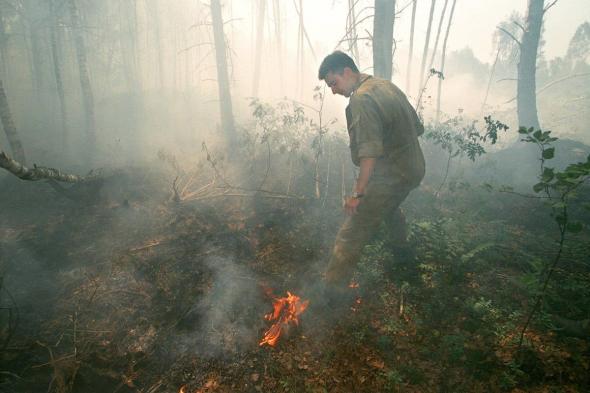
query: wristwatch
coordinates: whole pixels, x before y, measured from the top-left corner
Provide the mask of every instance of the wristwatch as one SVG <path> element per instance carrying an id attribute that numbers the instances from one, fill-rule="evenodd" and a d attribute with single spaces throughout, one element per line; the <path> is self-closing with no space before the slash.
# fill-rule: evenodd
<path id="1" fill-rule="evenodd" d="M 363 197 L 364 195 L 364 194 L 356 192 L 357 191 L 354 191 L 351 196 L 351 197 L 355 199 L 359 199 Z"/>

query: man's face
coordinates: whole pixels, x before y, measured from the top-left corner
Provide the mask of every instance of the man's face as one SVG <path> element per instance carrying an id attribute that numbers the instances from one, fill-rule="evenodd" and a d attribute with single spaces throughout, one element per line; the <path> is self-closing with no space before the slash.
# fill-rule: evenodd
<path id="1" fill-rule="evenodd" d="M 347 67 L 340 73 L 329 72 L 324 79 L 328 87 L 331 88 L 333 94 L 339 94 L 346 97 L 350 97 L 355 83 L 354 74 L 350 68 Z"/>

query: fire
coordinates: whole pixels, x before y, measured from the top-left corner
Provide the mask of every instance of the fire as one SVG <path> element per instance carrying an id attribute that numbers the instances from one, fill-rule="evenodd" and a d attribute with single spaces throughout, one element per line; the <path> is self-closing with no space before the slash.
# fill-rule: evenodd
<path id="1" fill-rule="evenodd" d="M 259 344 L 261 346 L 267 344 L 271 346 L 275 346 L 280 336 L 283 329 L 291 323 L 298 325 L 299 321 L 298 317 L 305 311 L 309 304 L 309 300 L 302 301 L 300 297 L 287 292 L 287 297 L 275 298 L 273 305 L 274 311 L 264 316 L 267 321 L 276 321 L 266 332 Z"/>

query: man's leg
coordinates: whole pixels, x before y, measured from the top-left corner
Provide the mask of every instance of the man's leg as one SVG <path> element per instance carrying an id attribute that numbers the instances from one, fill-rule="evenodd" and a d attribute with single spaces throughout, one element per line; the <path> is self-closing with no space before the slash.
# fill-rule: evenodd
<path id="1" fill-rule="evenodd" d="M 402 209 L 398 205 L 389 215 L 388 219 L 386 221 L 389 231 L 389 240 L 393 247 L 398 248 L 408 247 L 408 235 L 407 224 L 405 216 Z"/>
<path id="2" fill-rule="evenodd" d="M 398 278 L 413 281 L 419 277 L 416 262 L 416 256 L 415 245 L 408 242 L 408 230 L 405 215 L 399 207 L 391 212 L 388 216 L 387 224 L 389 235 L 388 242 L 394 257 L 394 267 L 391 263 L 384 267 L 385 271 L 390 278 Z"/>
<path id="3" fill-rule="evenodd" d="M 370 184 L 366 194 L 358 208 L 357 214 L 347 217 L 337 235 L 332 255 L 326 271 L 326 283 L 330 286 L 337 288 L 345 288 L 349 281 L 360 258 L 362 249 L 377 231 L 385 215 L 393 208 L 398 208 L 408 194 L 409 190 L 396 190 L 395 186 L 384 184 Z"/>

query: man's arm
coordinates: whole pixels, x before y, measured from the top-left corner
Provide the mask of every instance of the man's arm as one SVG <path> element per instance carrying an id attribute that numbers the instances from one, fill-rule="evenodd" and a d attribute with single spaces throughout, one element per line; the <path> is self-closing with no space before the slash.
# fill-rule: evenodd
<path id="1" fill-rule="evenodd" d="M 360 168 L 359 175 L 355 184 L 353 191 L 360 195 L 364 194 L 374 169 L 375 165 L 377 159 L 373 157 L 360 158 Z M 361 198 L 354 198 L 350 197 L 346 199 L 344 207 L 347 214 L 351 215 L 355 214 L 358 206 L 361 202 Z"/>
<path id="2" fill-rule="evenodd" d="M 360 158 L 360 168 L 359 175 L 355 184 L 354 191 L 359 194 L 364 194 L 369 181 L 373 172 L 375 165 L 377 159 L 373 157 Z"/>

